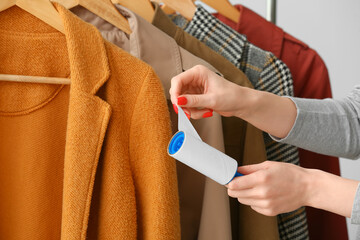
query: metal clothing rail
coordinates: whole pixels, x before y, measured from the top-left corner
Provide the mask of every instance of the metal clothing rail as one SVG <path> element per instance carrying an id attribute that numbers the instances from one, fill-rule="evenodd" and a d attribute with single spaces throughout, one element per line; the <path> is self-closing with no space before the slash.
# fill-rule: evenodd
<path id="1" fill-rule="evenodd" d="M 276 0 L 267 0 L 267 8 L 266 19 L 271 22 L 275 24 L 276 24 Z"/>

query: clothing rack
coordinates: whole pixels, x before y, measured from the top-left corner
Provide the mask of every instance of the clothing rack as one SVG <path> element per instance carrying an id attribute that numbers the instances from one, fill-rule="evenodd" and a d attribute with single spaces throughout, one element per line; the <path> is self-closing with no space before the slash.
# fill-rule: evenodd
<path id="1" fill-rule="evenodd" d="M 267 0 L 267 10 L 266 19 L 271 22 L 275 24 L 276 24 L 276 0 Z"/>

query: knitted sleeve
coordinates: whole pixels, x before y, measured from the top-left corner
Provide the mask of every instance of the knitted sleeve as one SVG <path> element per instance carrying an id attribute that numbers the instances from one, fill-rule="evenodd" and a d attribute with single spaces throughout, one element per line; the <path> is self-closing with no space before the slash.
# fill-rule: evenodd
<path id="1" fill-rule="evenodd" d="M 130 159 L 131 169 L 135 186 L 136 202 L 137 203 L 138 239 L 180 239 L 180 224 L 178 190 L 175 161 L 167 155 L 167 146 L 171 137 L 170 118 L 166 100 L 160 80 L 149 66 L 149 71 L 147 76 L 144 80 L 136 100 L 130 128 Z"/>
<path id="2" fill-rule="evenodd" d="M 297 117 L 293 127 L 286 138 L 282 139 L 274 138 L 275 140 L 294 145 L 312 151 L 324 154 L 354 159 L 360 158 L 360 84 L 345 98 L 340 100 L 328 99 L 321 100 L 311 99 L 291 98 L 296 105 L 297 109 Z"/>

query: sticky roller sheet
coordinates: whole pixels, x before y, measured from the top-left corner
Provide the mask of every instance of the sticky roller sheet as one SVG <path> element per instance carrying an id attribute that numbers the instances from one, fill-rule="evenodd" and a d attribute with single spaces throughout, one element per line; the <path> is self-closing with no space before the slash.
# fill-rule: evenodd
<path id="1" fill-rule="evenodd" d="M 168 146 L 168 154 L 172 157 L 210 178 L 222 185 L 229 183 L 235 176 L 243 176 L 237 172 L 237 161 L 202 141 L 202 140 L 180 106 L 178 108 L 178 131 L 172 138 Z"/>

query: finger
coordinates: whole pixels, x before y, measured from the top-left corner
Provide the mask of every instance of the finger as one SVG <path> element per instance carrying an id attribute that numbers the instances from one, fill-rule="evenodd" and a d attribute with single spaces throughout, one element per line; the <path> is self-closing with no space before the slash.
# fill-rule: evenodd
<path id="1" fill-rule="evenodd" d="M 237 198 L 247 198 L 260 199 L 259 195 L 257 194 L 257 190 L 254 188 L 249 188 L 251 189 L 247 189 L 238 191 L 239 190 L 234 190 L 228 189 L 228 194 L 230 197 Z"/>
<path id="2" fill-rule="evenodd" d="M 238 171 L 243 174 L 246 175 L 256 172 L 260 170 L 267 169 L 269 166 L 269 161 L 266 161 L 259 164 L 257 164 L 242 166 L 238 167 Z"/>
<path id="3" fill-rule="evenodd" d="M 271 200 L 265 199 L 247 198 L 238 198 L 238 201 L 243 204 L 251 206 L 255 211 L 254 207 L 255 208 L 258 210 L 261 210 L 262 212 L 271 210 L 275 210 L 275 206 L 273 204 Z"/>
<path id="4" fill-rule="evenodd" d="M 260 204 L 261 205 L 263 204 L 261 203 L 263 200 L 256 199 L 250 198 L 237 198 L 238 202 L 240 202 L 240 203 L 245 205 L 254 206 L 260 208 Z"/>
<path id="5" fill-rule="evenodd" d="M 177 104 L 177 99 L 182 93 L 183 95 L 183 88 L 188 85 L 191 84 L 195 86 L 202 87 L 203 81 L 200 80 L 203 76 L 202 72 L 204 67 L 203 67 L 196 66 L 176 76 L 171 79 L 171 87 L 169 91 L 171 98 L 171 100 L 173 104 Z"/>
<path id="6" fill-rule="evenodd" d="M 212 109 L 213 106 L 212 105 L 211 106 L 213 97 L 212 98 L 211 94 L 186 94 L 179 96 L 177 99 L 177 105 L 180 106 L 190 108 L 207 108 Z"/>
<path id="7" fill-rule="evenodd" d="M 209 117 L 213 116 L 213 110 L 211 109 L 207 109 L 189 108 L 182 108 L 182 109 L 188 118 L 190 119 L 190 117 L 194 119 L 208 118 Z M 178 115 L 178 107 L 174 104 L 173 103 L 174 110 Z"/>
<path id="8" fill-rule="evenodd" d="M 257 212 L 266 216 L 276 216 L 278 213 L 272 209 L 259 207 L 255 206 L 251 206 L 251 208 Z"/>
<path id="9" fill-rule="evenodd" d="M 211 117 L 213 116 L 213 110 L 211 109 L 202 109 L 194 108 L 190 108 L 191 118 L 195 119 L 199 119 Z"/>
<path id="10" fill-rule="evenodd" d="M 250 174 L 243 176 L 234 178 L 231 182 L 227 185 L 228 189 L 235 190 L 237 191 L 251 188 L 255 187 L 257 183 L 256 174 Z"/>
<path id="11" fill-rule="evenodd" d="M 188 119 L 190 120 L 191 116 L 191 110 L 187 108 L 182 108 L 183 111 Z M 178 108 L 175 104 L 173 105 L 176 110 L 177 108 L 176 114 L 178 114 Z"/>

